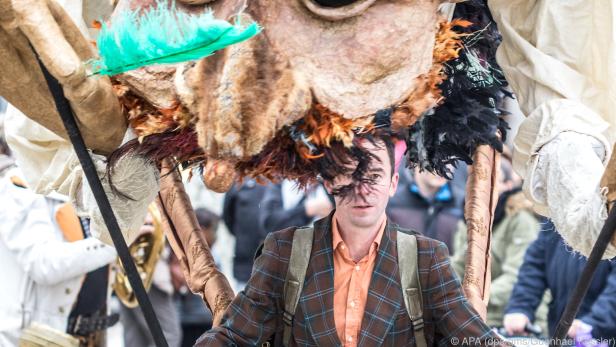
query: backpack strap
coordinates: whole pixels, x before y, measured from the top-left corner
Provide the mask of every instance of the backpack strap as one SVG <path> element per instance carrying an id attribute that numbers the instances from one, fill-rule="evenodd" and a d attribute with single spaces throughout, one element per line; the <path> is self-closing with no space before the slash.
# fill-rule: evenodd
<path id="1" fill-rule="evenodd" d="M 283 320 L 284 324 L 283 341 L 283 346 L 289 346 L 294 317 L 304 282 L 311 253 L 314 233 L 313 227 L 296 228 L 293 237 L 292 248 L 284 285 L 284 305 Z"/>
<path id="2" fill-rule="evenodd" d="M 397 237 L 398 262 L 400 273 L 400 277 L 403 296 L 405 305 L 413 326 L 416 345 L 418 347 L 427 347 L 427 344 L 424 332 L 423 309 L 423 305 L 420 281 L 419 282 L 418 262 L 417 239 L 414 235 L 398 231 Z"/>

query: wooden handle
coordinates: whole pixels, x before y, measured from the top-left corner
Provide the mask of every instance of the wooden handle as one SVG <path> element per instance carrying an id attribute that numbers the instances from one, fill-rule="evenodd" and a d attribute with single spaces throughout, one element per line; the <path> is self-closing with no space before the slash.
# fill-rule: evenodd
<path id="1" fill-rule="evenodd" d="M 486 320 L 491 278 L 490 265 L 491 267 L 490 247 L 492 227 L 497 198 L 496 187 L 500 156 L 494 149 L 487 145 L 478 146 L 473 158 L 474 162 L 470 169 L 467 186 L 465 212 L 468 237 L 468 247 L 463 284 L 464 293 L 471 304 L 484 320 Z"/>
<path id="2" fill-rule="evenodd" d="M 193 293 L 201 295 L 212 312 L 214 326 L 220 324 L 223 314 L 233 299 L 234 293 L 225 276 L 217 269 L 209 248 L 200 227 L 178 171 L 175 168 L 174 162 L 170 159 L 165 159 L 162 164 L 161 177 L 161 188 L 157 202 L 161 211 L 164 229 L 170 244 L 182 267 L 188 286 Z"/>

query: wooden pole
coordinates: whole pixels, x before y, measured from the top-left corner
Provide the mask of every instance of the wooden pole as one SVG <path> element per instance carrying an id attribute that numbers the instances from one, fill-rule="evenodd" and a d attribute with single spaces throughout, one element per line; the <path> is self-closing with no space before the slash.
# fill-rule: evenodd
<path id="1" fill-rule="evenodd" d="M 175 167 L 175 163 L 169 158 L 162 161 L 160 192 L 157 201 L 162 217 L 164 230 L 171 246 L 181 265 L 189 289 L 194 293 L 202 296 L 205 302 L 212 312 L 214 327 L 220 324 L 223 314 L 234 297 L 234 293 L 226 277 L 217 269 L 209 247 L 202 232 L 178 171 Z"/>
<path id="2" fill-rule="evenodd" d="M 490 268 L 491 264 L 490 251 L 491 234 L 495 207 L 498 199 L 496 190 L 497 176 L 499 172 L 500 156 L 493 148 L 487 145 L 482 145 L 477 148 L 473 157 L 474 163 L 470 168 L 466 191 L 465 213 L 467 226 L 468 242 L 463 288 L 465 295 L 471 304 L 485 321 L 487 314 L 487 306 L 489 298 L 491 275 Z"/>

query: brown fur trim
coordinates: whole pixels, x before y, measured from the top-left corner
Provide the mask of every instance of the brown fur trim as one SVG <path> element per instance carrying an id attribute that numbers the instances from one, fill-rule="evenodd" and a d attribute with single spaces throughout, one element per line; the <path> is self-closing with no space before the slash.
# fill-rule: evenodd
<path id="1" fill-rule="evenodd" d="M 342 116 L 333 112 L 322 105 L 316 104 L 304 118 L 302 124 L 298 126 L 298 130 L 309 136 L 307 138 L 313 145 L 331 147 L 332 141 L 340 141 L 347 147 L 351 147 L 355 132 L 364 132 L 372 130 L 374 128 L 372 121 L 374 117 L 370 116 L 352 119 L 345 118 Z"/>
<path id="2" fill-rule="evenodd" d="M 160 109 L 153 106 L 127 86 L 118 80 L 112 80 L 114 91 L 118 97 L 123 110 L 128 116 L 129 124 L 141 141 L 146 137 L 150 135 L 159 134 L 176 131 L 192 127 L 195 120 L 181 104 L 177 103 L 172 108 L 166 109 Z"/>
<path id="3" fill-rule="evenodd" d="M 319 177 L 325 180 L 333 180 L 336 176 L 345 175 L 352 175 L 356 184 L 345 188 L 338 194 L 343 195 L 353 191 L 358 185 L 371 183 L 370 178 L 365 175 L 370 164 L 374 157 L 371 153 L 363 148 L 362 141 L 367 140 L 372 142 L 382 134 L 389 135 L 389 132 L 379 130 L 372 132 L 356 133 L 353 137 L 351 146 L 347 146 L 340 140 L 333 140 L 327 145 L 316 147 L 320 155 L 311 157 L 305 153 L 306 147 L 300 142 L 293 141 L 287 129 L 282 129 L 273 140 L 267 144 L 262 152 L 248 160 L 237 163 L 236 170 L 240 177 L 250 177 L 270 180 L 275 182 L 284 179 L 295 180 L 301 189 L 305 188 L 317 182 Z"/>
<path id="4" fill-rule="evenodd" d="M 108 170 L 111 174 L 115 165 L 119 159 L 127 155 L 138 155 L 148 159 L 154 163 L 159 164 L 164 158 L 175 158 L 178 162 L 203 163 L 206 159 L 201 148 L 197 142 L 197 136 L 195 132 L 188 128 L 181 130 L 146 136 L 141 141 L 134 139 L 126 143 L 111 154 L 108 159 L 109 163 Z"/>

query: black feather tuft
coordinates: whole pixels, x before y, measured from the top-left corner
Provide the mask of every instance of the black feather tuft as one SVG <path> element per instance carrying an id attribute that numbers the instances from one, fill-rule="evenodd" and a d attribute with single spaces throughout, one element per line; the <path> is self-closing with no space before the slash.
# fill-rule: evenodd
<path id="1" fill-rule="evenodd" d="M 447 79 L 438 86 L 446 100 L 431 112 L 426 114 L 411 127 L 407 139 L 407 162 L 411 166 L 416 166 L 444 177 L 451 177 L 451 169 L 460 160 L 472 165 L 472 156 L 477 146 L 484 144 L 489 145 L 501 152 L 508 127 L 503 118 L 505 112 L 498 108 L 504 98 L 512 95 L 504 89 L 507 83 L 495 59 L 496 48 L 500 42 L 500 36 L 484 2 L 479 0 L 472 0 L 457 5 L 454 17 L 465 19 L 473 23 L 470 27 L 458 29 L 469 34 L 464 40 L 464 46 L 458 58 L 446 64 L 444 68 Z"/>

